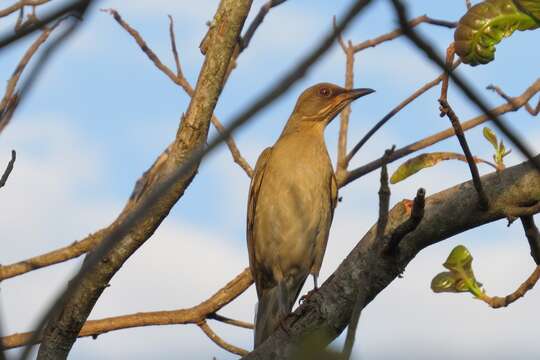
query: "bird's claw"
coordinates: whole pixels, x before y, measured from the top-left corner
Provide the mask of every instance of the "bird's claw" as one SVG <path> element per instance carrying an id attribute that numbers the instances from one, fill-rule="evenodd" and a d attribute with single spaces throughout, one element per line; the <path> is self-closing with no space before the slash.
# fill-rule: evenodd
<path id="1" fill-rule="evenodd" d="M 310 298 L 311 297 L 318 291 L 318 287 L 315 287 L 315 288 L 311 290 L 306 294 L 300 297 L 298 301 L 299 305 L 300 305 Z"/>

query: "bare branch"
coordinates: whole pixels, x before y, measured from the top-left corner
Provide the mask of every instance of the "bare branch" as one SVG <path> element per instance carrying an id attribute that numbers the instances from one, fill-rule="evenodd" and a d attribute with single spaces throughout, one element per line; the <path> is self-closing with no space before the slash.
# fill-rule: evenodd
<path id="1" fill-rule="evenodd" d="M 471 0 L 465 0 L 465 2 L 467 9 L 470 9 L 472 6 Z"/>
<path id="2" fill-rule="evenodd" d="M 402 239 L 408 234 L 415 230 L 420 223 L 424 215 L 425 199 L 425 189 L 421 188 L 417 192 L 415 199 L 414 199 L 411 211 L 410 216 L 407 220 L 396 228 L 391 234 L 389 242 L 384 250 L 385 254 L 395 254 Z"/>
<path id="3" fill-rule="evenodd" d="M 349 122 L 351 111 L 351 106 L 349 103 L 340 114 L 340 125 L 338 143 L 338 160 L 336 166 L 336 175 L 338 178 L 343 176 L 342 173 L 346 172 L 347 166 L 346 156 L 347 152 L 347 142 Z M 348 45 L 345 49 L 346 59 L 345 86 L 346 89 L 352 89 L 354 85 L 354 62 L 355 58 L 351 42 L 349 40 Z"/>
<path id="4" fill-rule="evenodd" d="M 261 7 L 258 13 L 249 26 L 247 30 L 241 38 L 239 42 L 239 46 L 240 46 L 238 54 L 244 51 L 249 45 L 254 34 L 263 21 L 270 9 L 279 5 L 283 4 L 286 0 L 270 0 Z"/>
<path id="5" fill-rule="evenodd" d="M 499 86 L 491 85 L 490 85 L 486 88 L 495 92 L 509 103 L 513 103 L 515 100 L 515 98 L 508 96 Z M 533 116 L 537 116 L 540 112 L 540 98 L 538 102 L 538 103 L 534 109 L 532 107 L 528 102 L 524 105 L 526 110 L 529 114 Z"/>
<path id="6" fill-rule="evenodd" d="M 201 329 L 215 344 L 229 352 L 242 356 L 248 355 L 248 351 L 241 348 L 235 346 L 226 342 L 215 333 L 209 326 L 205 320 L 198 324 Z"/>
<path id="7" fill-rule="evenodd" d="M 138 313 L 95 320 L 90 320 L 86 322 L 79 333 L 78 337 L 96 337 L 102 334 L 113 331 L 131 328 L 149 326 L 175 325 L 184 324 L 197 324 L 206 319 L 214 318 L 214 313 L 218 311 L 241 295 L 253 282 L 249 268 L 247 268 L 205 301 L 191 308 L 168 311 L 142 312 Z M 27 345 L 33 334 L 29 332 L 15 334 L 8 336 L 2 338 L 0 345 L 7 349 L 9 349 Z M 34 344 L 40 342 L 39 338 L 34 340 Z"/>
<path id="8" fill-rule="evenodd" d="M 408 145 L 393 152 L 389 159 L 389 163 L 397 160 L 417 151 L 425 148 L 455 135 L 454 129 L 450 128 L 427 137 L 414 143 Z M 520 109 L 525 104 L 536 94 L 540 91 L 540 79 L 538 79 L 520 96 L 514 99 L 514 104 L 507 103 L 490 110 L 491 114 L 503 114 Z M 342 187 L 363 176 L 379 168 L 382 164 L 382 157 L 347 173 L 346 177 L 342 179 L 338 179 L 338 186 Z M 462 123 L 461 124 L 463 131 L 468 130 L 489 120 L 490 118 L 484 114 Z"/>
<path id="9" fill-rule="evenodd" d="M 378 194 L 379 196 L 379 213 L 377 225 L 377 231 L 376 235 L 380 242 L 384 237 L 385 231 L 387 227 L 388 219 L 388 215 L 390 196 L 391 196 L 390 189 L 388 183 L 388 174 L 387 167 L 388 159 L 392 153 L 395 149 L 395 145 L 390 149 L 386 150 L 383 156 L 383 163 L 381 168 L 380 181 L 380 186 Z"/>
<path id="10" fill-rule="evenodd" d="M 368 48 L 374 47 L 382 43 L 393 40 L 398 37 L 403 36 L 403 30 L 400 28 L 388 33 L 369 40 L 365 41 L 353 46 L 355 53 L 364 50 Z M 412 28 L 418 26 L 419 24 L 426 23 L 433 25 L 440 26 L 448 28 L 454 28 L 457 26 L 457 22 L 451 22 L 443 20 L 432 19 L 426 15 L 423 15 L 409 21 L 409 26 Z"/>
<path id="11" fill-rule="evenodd" d="M 531 255 L 537 265 L 540 265 L 540 232 L 535 224 L 533 215 L 529 215 L 520 217 L 524 230 L 524 231 L 529 243 Z"/>
<path id="12" fill-rule="evenodd" d="M 17 11 L 22 10 L 24 6 L 38 6 L 49 2 L 51 0 L 20 0 L 14 4 L 4 9 L 0 9 L 0 18 L 5 17 Z"/>
<path id="13" fill-rule="evenodd" d="M 479 299 L 485 302 L 490 306 L 495 309 L 508 306 L 512 303 L 521 298 L 530 290 L 534 287 L 540 277 L 540 266 L 537 266 L 531 275 L 527 279 L 524 283 L 520 285 L 518 289 L 512 293 L 504 297 L 491 297 L 483 293 L 479 296 Z"/>
<path id="14" fill-rule="evenodd" d="M 216 313 L 212 314 L 210 314 L 206 317 L 209 319 L 212 319 L 220 322 L 239 327 L 249 329 L 254 329 L 254 324 L 242 321 L 229 318 L 220 315 Z"/>
<path id="15" fill-rule="evenodd" d="M 450 120 L 454 129 L 454 131 L 463 150 L 469 166 L 475 188 L 477 192 L 480 206 L 482 210 L 487 210 L 489 206 L 489 201 L 485 193 L 480 180 L 480 177 L 476 163 L 472 155 L 459 120 L 457 116 L 449 104 L 445 99 L 441 98 L 439 101 L 441 105 L 441 113 L 447 116 Z"/>
<path id="16" fill-rule="evenodd" d="M 19 102 L 19 95 L 16 91 L 17 85 L 20 78 L 26 67 L 34 55 L 38 50 L 46 41 L 54 30 L 59 26 L 63 19 L 61 19 L 49 28 L 45 28 L 37 39 L 29 47 L 19 62 L 15 70 L 8 81 L 4 95 L 0 103 L 0 133 L 8 125 L 14 110 Z"/>
<path id="17" fill-rule="evenodd" d="M 0 179 L 0 188 L 2 188 L 6 183 L 14 167 L 14 164 L 16 160 L 16 151 L 12 150 L 11 154 L 11 158 L 5 170 Z M 0 275 L 1 273 L 1 266 L 0 268 Z"/>
<path id="18" fill-rule="evenodd" d="M 176 44 L 176 41 L 174 29 L 174 21 L 172 16 L 168 14 L 169 22 L 169 33 L 171 45 L 171 50 L 173 54 L 175 62 L 177 72 L 176 74 L 176 78 L 183 78 L 183 73 L 182 71 Z"/>

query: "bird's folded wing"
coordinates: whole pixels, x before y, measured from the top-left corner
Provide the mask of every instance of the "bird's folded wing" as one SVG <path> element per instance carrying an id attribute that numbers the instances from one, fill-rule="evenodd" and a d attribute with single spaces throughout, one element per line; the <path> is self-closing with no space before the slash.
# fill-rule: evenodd
<path id="1" fill-rule="evenodd" d="M 249 193 L 247 213 L 247 225 L 246 229 L 247 233 L 247 240 L 249 257 L 250 267 L 256 284 L 258 296 L 260 292 L 259 286 L 260 282 L 256 277 L 258 272 L 255 271 L 255 255 L 253 233 L 253 228 L 255 215 L 255 211 L 260 188 L 264 177 L 268 160 L 272 151 L 272 147 L 267 147 L 262 153 L 257 161 L 252 179 Z"/>

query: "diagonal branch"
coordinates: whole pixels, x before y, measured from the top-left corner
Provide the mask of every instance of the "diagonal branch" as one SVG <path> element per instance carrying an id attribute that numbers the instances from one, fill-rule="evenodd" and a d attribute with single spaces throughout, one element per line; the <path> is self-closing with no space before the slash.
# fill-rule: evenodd
<path id="1" fill-rule="evenodd" d="M 446 93 L 444 93 L 439 100 L 441 107 L 441 114 L 445 114 L 450 120 L 457 138 L 463 151 L 470 169 L 474 185 L 478 195 L 480 208 L 486 211 L 489 206 L 489 202 L 482 185 L 477 165 L 468 145 L 460 122 L 457 116 L 447 101 L 442 96 L 446 97 Z"/>
<path id="2" fill-rule="evenodd" d="M 0 10 L 0 18 L 5 17 L 11 14 L 20 10 L 25 6 L 38 6 L 49 2 L 51 0 L 20 0 L 12 5 Z"/>
<path id="3" fill-rule="evenodd" d="M 533 215 L 528 215 L 520 217 L 523 227 L 524 231 L 529 243 L 531 256 L 537 265 L 540 265 L 540 232 L 535 224 Z"/>
<path id="4" fill-rule="evenodd" d="M 206 321 L 203 321 L 197 324 L 200 328 L 215 344 L 229 352 L 242 356 L 249 354 L 247 350 L 240 348 L 228 343 L 220 337 L 211 329 Z"/>
<path id="5" fill-rule="evenodd" d="M 38 50 L 46 41 L 50 35 L 60 24 L 65 19 L 60 19 L 48 29 L 47 26 L 26 51 L 8 81 L 4 95 L 0 103 L 0 133 L 8 125 L 15 108 L 19 102 L 19 95 L 16 91 L 17 85 L 26 67 Z"/>
<path id="6" fill-rule="evenodd" d="M 11 154 L 11 158 L 5 170 L 0 179 L 0 188 L 4 186 L 5 186 L 6 183 L 14 167 L 14 164 L 16 160 L 16 151 L 12 150 Z"/>
<path id="7" fill-rule="evenodd" d="M 388 160 L 390 162 L 397 160 L 417 151 L 425 148 L 455 135 L 454 129 L 450 128 L 422 139 L 397 150 L 392 153 Z M 536 94 L 540 91 L 540 79 L 538 79 L 521 95 L 514 99 L 513 103 L 507 103 L 494 108 L 490 110 L 491 114 L 504 114 L 509 112 L 516 111 L 522 107 Z M 363 176 L 379 168 L 382 164 L 382 157 L 348 172 L 345 178 L 338 180 L 338 186 L 342 187 Z M 464 131 L 468 130 L 490 120 L 490 117 L 484 114 L 471 119 L 460 124 Z"/>
<path id="8" fill-rule="evenodd" d="M 403 30 L 399 28 L 393 31 L 379 36 L 373 39 L 367 40 L 358 44 L 353 46 L 353 49 L 355 53 L 359 52 L 368 48 L 374 47 L 382 43 L 393 40 L 403 35 Z M 442 20 L 435 19 L 431 18 L 426 15 L 422 15 L 409 21 L 408 25 L 412 28 L 417 26 L 423 23 L 450 28 L 454 28 L 457 26 L 457 22 L 453 22 Z"/>
<path id="9" fill-rule="evenodd" d="M 486 88 L 495 92 L 509 103 L 514 103 L 515 99 L 509 96 L 498 86 L 492 85 L 490 85 Z M 525 104 L 525 108 L 528 113 L 533 116 L 537 116 L 540 112 L 540 98 L 535 108 L 532 107 L 528 102 Z"/>
<path id="10" fill-rule="evenodd" d="M 525 282 L 518 287 L 514 292 L 504 297 L 492 297 L 487 295 L 483 292 L 479 297 L 479 299 L 485 302 L 490 306 L 495 309 L 509 306 L 511 304 L 517 300 L 523 297 L 527 292 L 533 288 L 538 281 L 540 277 L 540 265 L 535 268 L 535 269 L 531 275 L 527 278 Z"/>
<path id="11" fill-rule="evenodd" d="M 245 50 L 249 45 L 253 36 L 258 28 L 262 23 L 267 14 L 270 10 L 272 8 L 282 4 L 288 0 L 270 0 L 261 7 L 258 13 L 251 23 L 246 31 L 239 41 L 239 54 Z"/>
<path id="12" fill-rule="evenodd" d="M 250 287 L 253 282 L 249 268 L 247 268 L 205 301 L 191 308 L 167 311 L 144 312 L 95 320 L 86 321 L 77 337 L 95 337 L 108 332 L 137 327 L 186 324 L 197 324 L 206 319 L 216 319 L 214 314 L 222 308 L 234 300 L 248 288 Z M 32 333 L 28 332 L 2 337 L 0 345 L 7 349 L 20 347 L 28 344 L 32 337 Z M 35 338 L 33 344 L 38 343 L 41 339 Z"/>

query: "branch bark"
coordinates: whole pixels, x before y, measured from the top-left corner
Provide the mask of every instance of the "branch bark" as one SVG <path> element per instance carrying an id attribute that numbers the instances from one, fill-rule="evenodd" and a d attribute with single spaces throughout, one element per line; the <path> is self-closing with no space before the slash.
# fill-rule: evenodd
<path id="1" fill-rule="evenodd" d="M 66 358 L 76 338 L 94 305 L 110 280 L 128 258 L 150 237 L 165 218 L 174 204 L 178 201 L 196 174 L 199 162 L 195 162 L 184 176 L 178 181 L 145 212 L 146 216 L 137 222 L 118 239 L 110 251 L 77 282 L 62 303 L 62 311 L 58 311 L 48 322 L 43 334 L 43 341 L 38 353 L 38 359 L 61 359 Z M 206 141 L 211 117 L 221 92 L 228 66 L 240 32 L 251 6 L 252 0 L 222 0 L 214 19 L 217 31 L 213 32 L 208 52 L 199 77 L 196 88 L 185 117 L 183 117 L 174 142 L 167 157 L 161 164 L 166 175 L 172 173 L 204 145 Z M 117 220 L 105 232 L 111 232 L 123 222 L 129 212 L 134 211 L 141 202 L 135 199 L 124 210 Z M 150 189 L 161 182 L 158 178 L 148 185 Z M 150 191 L 146 191 L 141 197 L 149 196 Z"/>
<path id="2" fill-rule="evenodd" d="M 492 205 L 487 211 L 482 211 L 476 205 L 476 191 L 471 181 L 453 187 L 426 198 L 424 217 L 416 229 L 404 237 L 395 256 L 382 256 L 385 246 L 384 242 L 377 241 L 375 224 L 341 264 L 331 277 L 320 287 L 318 292 L 304 302 L 265 343 L 248 355 L 243 359 L 289 359 L 299 348 L 306 337 L 322 339 L 316 345 L 322 349 L 342 332 L 349 322 L 355 299 L 363 299 L 362 309 L 394 280 L 411 260 L 424 248 L 467 230 L 504 218 L 504 209 L 509 206 L 540 201 L 540 175 L 529 161 L 502 171 L 484 176 L 482 180 Z M 410 216 L 403 203 L 399 203 L 389 212 L 388 231 L 393 231 Z"/>

